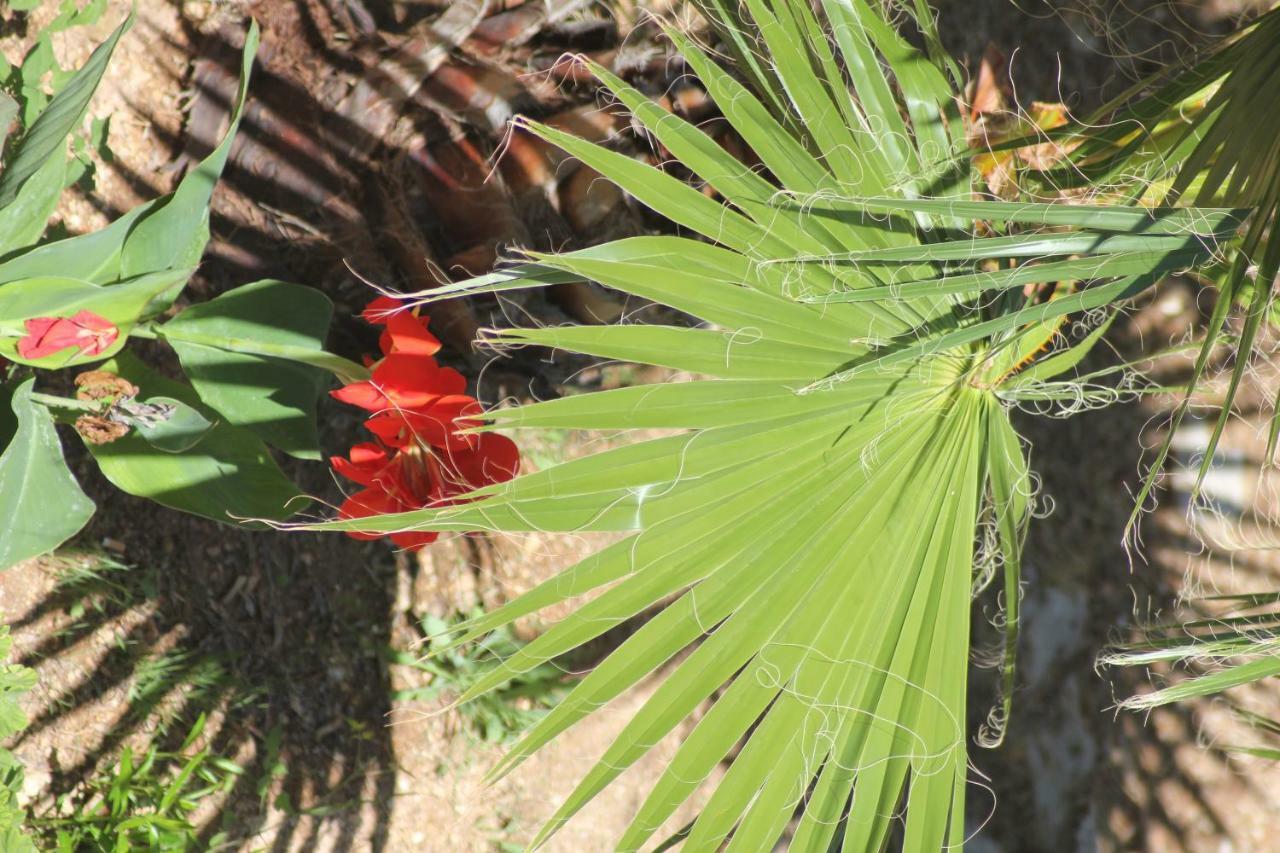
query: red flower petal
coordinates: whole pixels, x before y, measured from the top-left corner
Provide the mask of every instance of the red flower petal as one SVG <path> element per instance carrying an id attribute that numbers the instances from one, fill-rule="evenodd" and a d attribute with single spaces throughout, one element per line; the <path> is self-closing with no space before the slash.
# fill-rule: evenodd
<path id="1" fill-rule="evenodd" d="M 473 489 L 506 481 L 515 477 L 520 467 L 520 453 L 514 442 L 504 436 L 493 433 L 479 433 L 475 448 L 453 451 L 445 450 L 440 453 L 445 470 L 444 475 L 454 490 L 452 494 L 460 494 Z"/>
<path id="2" fill-rule="evenodd" d="M 378 412 L 389 408 L 389 402 L 384 394 L 369 380 L 352 383 L 330 392 L 332 397 L 344 403 L 373 412 Z"/>
<path id="3" fill-rule="evenodd" d="M 108 348 L 118 339 L 119 331 L 114 324 L 102 317 L 86 310 L 82 310 L 70 319 L 78 328 L 76 336 L 81 355 L 96 356 Z"/>
<path id="4" fill-rule="evenodd" d="M 469 396 L 458 395 L 438 398 L 428 407 L 417 409 L 385 410 L 366 420 L 365 427 L 391 448 L 405 448 L 416 441 L 429 446 L 459 450 L 475 445 L 476 437 L 458 434 L 457 430 L 475 425 L 475 418 L 482 410 L 478 402 Z"/>
<path id="5" fill-rule="evenodd" d="M 337 473 L 363 486 L 372 487 L 378 482 L 379 476 L 388 466 L 391 459 L 389 452 L 378 444 L 367 442 L 352 446 L 349 459 L 337 456 L 330 458 L 331 465 Z"/>
<path id="6" fill-rule="evenodd" d="M 87 310 L 82 310 L 70 318 L 71 322 L 86 329 L 91 329 L 96 331 L 113 332 L 117 331 L 115 326 L 108 320 Z"/>
<path id="7" fill-rule="evenodd" d="M 410 508 L 405 506 L 393 496 L 378 488 L 369 488 L 356 493 L 348 498 L 338 509 L 338 519 L 354 519 L 400 512 Z M 368 541 L 380 538 L 385 534 L 359 531 L 346 531 L 347 535 L 356 539 Z"/>
<path id="8" fill-rule="evenodd" d="M 439 340 L 427 330 L 428 318 L 419 318 L 408 312 L 402 312 L 388 317 L 385 324 L 386 329 L 380 340 L 380 345 L 384 354 L 397 353 L 428 356 L 434 355 L 442 348 Z"/>
<path id="9" fill-rule="evenodd" d="M 384 295 L 376 298 L 368 304 L 360 315 L 365 321 L 375 325 L 384 325 L 388 318 L 399 311 L 405 310 L 403 303 L 399 299 Z"/>
<path id="10" fill-rule="evenodd" d="M 31 359 L 39 359 L 65 348 L 66 344 L 55 345 L 49 339 L 54 327 L 60 324 L 70 324 L 66 319 L 44 317 L 27 319 L 24 323 L 27 334 L 17 342 L 17 352 L 22 358 Z"/>
<path id="11" fill-rule="evenodd" d="M 459 372 L 450 368 L 440 367 L 433 357 L 400 353 L 395 353 L 386 357 L 374 369 L 372 379 L 397 406 L 411 408 L 426 405 L 433 397 L 464 394 L 466 390 L 466 380 Z"/>
<path id="12" fill-rule="evenodd" d="M 76 347 L 81 355 L 95 356 L 106 350 L 117 340 L 120 331 L 114 324 L 102 317 L 86 310 L 82 310 L 70 318 L 41 317 L 26 319 L 24 323 L 27 334 L 18 341 L 17 350 L 21 357 L 34 360 L 48 356 L 70 347 Z"/>
<path id="13" fill-rule="evenodd" d="M 461 395 L 466 390 L 466 379 L 452 368 L 442 368 L 429 356 L 397 354 L 386 357 L 375 366 L 370 380 L 353 383 L 331 392 L 331 396 L 345 403 L 376 413 L 397 409 L 417 409 L 426 407 L 442 396 Z"/>

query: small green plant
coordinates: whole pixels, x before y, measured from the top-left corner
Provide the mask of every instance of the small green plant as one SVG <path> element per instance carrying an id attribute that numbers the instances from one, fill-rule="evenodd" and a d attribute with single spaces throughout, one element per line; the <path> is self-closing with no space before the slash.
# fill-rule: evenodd
<path id="1" fill-rule="evenodd" d="M 426 686 L 394 692 L 393 698 L 396 702 L 457 697 L 479 678 L 519 651 L 524 646 L 507 627 L 495 631 L 474 646 L 448 647 L 448 638 L 458 625 L 433 616 L 427 616 L 421 622 L 422 633 L 427 642 L 426 655 L 392 650 L 390 663 L 411 667 L 429 675 L 432 679 Z M 456 709 L 469 723 L 469 734 L 486 743 L 509 744 L 523 731 L 538 720 L 566 694 L 570 686 L 566 671 L 548 661 L 509 681 L 499 689 Z"/>
<path id="2" fill-rule="evenodd" d="M 62 553 L 55 562 L 57 578 L 54 595 L 73 621 L 62 630 L 66 632 L 81 626 L 88 619 L 93 619 L 108 613 L 128 608 L 155 594 L 155 583 L 153 573 L 138 570 L 101 553 L 90 552 L 86 553 Z"/>
<path id="3" fill-rule="evenodd" d="M 0 568 L 54 549 L 86 525 L 95 508 L 66 466 L 54 424 L 72 424 L 107 479 L 121 490 L 179 510 L 229 523 L 233 517 L 281 519 L 302 508 L 297 489 L 272 458 L 269 446 L 299 458 L 320 460 L 314 408 L 332 373 L 347 382 L 367 378 L 367 369 L 322 350 L 333 308 L 326 297 L 311 288 L 273 280 L 250 283 L 203 303 L 174 310 L 209 238 L 209 203 L 242 117 L 259 30 L 249 28 L 228 134 L 206 159 L 188 171 L 173 193 L 134 208 L 102 230 L 46 242 L 47 224 L 65 187 L 83 179 L 89 150 L 104 139 L 105 125 L 97 123 L 81 134 L 84 115 L 115 48 L 133 21 L 130 15 L 74 74 L 56 66 L 46 30 L 19 66 L 0 65 L 0 129 L 8 130 L 0 175 L 0 493 L 0 515 L 6 519 L 6 535 L 0 539 Z M 163 377 L 125 349 L 132 338 L 160 341 L 172 347 L 189 383 Z M 64 2 L 53 28 L 85 23 L 101 15 L 105 4 L 97 0 L 84 7 Z M 35 388 L 38 376 L 77 367 L 74 397 Z"/>
<path id="4" fill-rule="evenodd" d="M 0 849 L 9 853 L 26 853 L 35 849 L 24 829 L 26 814 L 18 802 L 22 793 L 24 778 L 23 766 L 8 749 L 0 748 Z M 4 663 L 0 665 L 0 743 L 26 728 L 28 720 L 17 700 L 20 695 L 31 690 L 36 685 L 36 673 L 29 668 L 20 665 Z M 12 643 L 7 625 L 0 625 L 0 661 L 8 661 Z"/>
<path id="5" fill-rule="evenodd" d="M 204 800 L 227 793 L 245 771 L 238 765 L 205 749 L 193 749 L 205 729 L 206 717 L 201 714 L 178 750 L 169 753 L 153 745 L 139 756 L 126 746 L 115 765 L 92 778 L 81 788 L 59 798 L 50 813 L 31 818 L 28 825 L 44 848 L 61 851 L 192 850 L 199 841 L 199 829 L 192 821 L 193 814 Z M 208 842 L 208 848 L 216 848 L 221 840 L 217 835 Z"/>
<path id="6" fill-rule="evenodd" d="M 261 693 L 238 683 L 221 658 L 189 649 L 175 649 L 168 652 L 143 659 L 137 663 L 127 695 L 134 718 L 151 720 L 157 737 L 162 736 L 180 719 L 184 707 L 215 707 L 225 702 L 228 709 L 241 709 L 252 705 L 260 699 Z"/>

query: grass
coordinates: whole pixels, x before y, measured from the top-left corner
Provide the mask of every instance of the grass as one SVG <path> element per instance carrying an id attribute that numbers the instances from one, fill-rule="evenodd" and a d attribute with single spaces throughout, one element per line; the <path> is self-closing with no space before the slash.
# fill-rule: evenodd
<path id="1" fill-rule="evenodd" d="M 477 644 L 439 651 L 461 617 L 451 622 L 428 615 L 419 624 L 426 647 L 424 654 L 391 650 L 390 661 L 393 665 L 406 666 L 426 675 L 430 680 L 424 686 L 396 691 L 392 696 L 394 701 L 401 702 L 443 699 L 453 700 L 478 678 L 521 649 L 524 644 L 506 627 L 496 631 Z M 468 722 L 465 730 L 472 738 L 487 744 L 508 744 L 539 719 L 565 695 L 571 685 L 567 673 L 552 663 L 545 663 L 512 679 L 499 689 L 459 706 L 456 711 Z"/>
<path id="2" fill-rule="evenodd" d="M 64 851 L 185 850 L 200 844 L 200 829 L 192 817 L 205 801 L 227 795 L 244 769 L 228 759 L 196 746 L 204 731 L 207 718 L 200 714 L 177 751 L 163 751 L 153 744 L 137 755 L 126 745 L 115 764 L 100 771 L 75 790 L 60 797 L 51 809 L 28 820 L 27 826 L 41 849 Z M 221 832 L 208 839 L 203 849 L 219 849 L 227 840 Z"/>

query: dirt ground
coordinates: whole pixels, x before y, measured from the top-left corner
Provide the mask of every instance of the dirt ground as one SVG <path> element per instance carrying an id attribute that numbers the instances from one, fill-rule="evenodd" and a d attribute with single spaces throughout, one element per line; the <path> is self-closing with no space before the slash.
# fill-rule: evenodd
<path id="1" fill-rule="evenodd" d="M 525 590 L 591 544 L 538 537 L 505 541 L 457 540 L 416 559 L 341 537 L 239 530 L 171 513 L 113 491 L 82 458 L 76 470 L 100 509 L 67 556 L 28 562 L 0 576 L 0 611 L 13 626 L 17 658 L 38 670 L 41 684 L 27 702 L 34 723 L 15 745 L 28 770 L 28 795 L 42 808 L 127 744 L 182 741 L 183 729 L 164 720 L 210 712 L 209 743 L 248 769 L 226 797 L 201 813 L 209 836 L 224 830 L 232 850 L 477 851 L 510 849 L 528 840 L 649 690 L 614 704 L 491 788 L 480 781 L 503 748 L 481 741 L 469 717 L 445 708 L 445 700 L 396 700 L 392 694 L 423 685 L 420 671 L 389 662 L 389 650 L 410 650 L 421 638 L 415 623 L 426 614 L 444 618 Z M 1273 566 L 1227 567 L 1211 553 L 1189 564 L 1190 534 L 1174 494 L 1147 527 L 1146 562 L 1132 561 L 1119 535 L 1138 476 L 1135 448 L 1154 411 L 1125 405 L 1060 421 L 1024 423 L 1056 513 L 1035 528 L 1029 548 L 1023 686 L 1005 747 L 972 758 L 992 782 L 970 794 L 975 850 L 1267 850 L 1280 830 L 1280 772 L 1211 747 L 1243 737 L 1219 705 L 1141 715 L 1113 713 L 1114 698 L 1144 687 L 1130 676 L 1095 672 L 1096 652 L 1140 618 L 1173 604 L 1179 591 L 1199 583 L 1225 589 L 1276 586 Z M 179 165 L 209 138 L 191 143 L 188 114 L 204 58 L 225 61 L 247 10 L 264 23 L 263 86 L 284 98 L 290 84 L 319 92 L 345 69 L 339 58 L 325 66 L 304 23 L 315 3 L 138 0 L 138 25 L 124 40 L 91 111 L 109 116 L 113 162 L 101 164 L 95 191 L 72 198 L 60 213 L 68 230 L 84 231 L 173 186 Z M 1011 53 L 1019 97 L 1090 105 L 1153 62 L 1228 24 L 1239 4 L 1185 4 L 1023 3 L 1025 17 L 1003 0 L 941 4 L 955 51 L 974 59 L 991 40 Z M 339 320 L 332 347 L 355 358 L 370 342 L 349 319 L 368 293 L 301 217 L 310 183 L 234 167 L 215 204 L 213 251 L 192 294 L 205 297 L 232 283 L 273 275 L 319 285 L 337 302 Z M 608 850 L 681 732 L 612 786 L 548 846 L 557 851 Z M 581 365 L 545 365 L 542 377 L 456 354 L 490 401 L 565 379 Z M 1160 335 L 1193 308 L 1175 283 L 1140 312 L 1120 341 L 1150 320 Z M 338 453 L 360 433 L 356 415 L 326 401 L 321 412 L 323 447 Z M 81 60 L 125 13 L 121 1 L 101 24 L 54 41 L 64 61 Z M 302 489 L 332 501 L 340 494 L 323 466 L 295 464 L 290 469 Z M 536 464 L 581 451 L 585 437 L 560 434 L 529 452 Z M 1224 451 L 1231 466 L 1259 455 L 1253 429 L 1234 431 Z M 172 666 L 158 696 L 141 689 L 137 666 L 160 660 Z M 438 254 L 449 223 L 424 225 Z M 981 680 L 975 687 L 975 723 L 987 711 Z M 11 56 L 26 35 L 0 38 L 0 50 Z M 671 819 L 672 832 L 693 816 L 693 806 Z M 535 308 L 573 314 L 573 301 Z M 1248 699 L 1265 709 L 1276 697 L 1260 693 Z"/>

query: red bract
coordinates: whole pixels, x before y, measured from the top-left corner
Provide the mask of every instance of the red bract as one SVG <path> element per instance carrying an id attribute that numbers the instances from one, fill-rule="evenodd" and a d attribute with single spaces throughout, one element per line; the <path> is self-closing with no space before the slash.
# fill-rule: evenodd
<path id="1" fill-rule="evenodd" d="M 335 398 L 373 413 L 364 426 L 380 440 L 354 445 L 348 458 L 332 457 L 334 471 L 364 487 L 339 506 L 338 518 L 353 519 L 451 505 L 473 489 L 510 480 L 518 472 L 520 461 L 517 446 L 505 437 L 491 433 L 467 434 L 462 430 L 480 425 L 483 409 L 475 398 L 465 395 L 466 380 L 457 371 L 439 366 L 433 357 L 440 345 L 427 329 L 427 321 L 397 307 L 399 303 L 388 297 L 379 297 L 361 315 L 371 323 L 386 326 L 379 343 L 384 357 L 373 363 L 370 380 L 352 383 L 332 393 Z M 390 541 L 412 551 L 436 540 L 437 533 L 408 530 L 389 534 Z M 356 539 L 377 539 L 382 533 L 349 532 Z"/>
<path id="2" fill-rule="evenodd" d="M 27 334 L 17 342 L 17 351 L 22 358 L 35 360 L 54 354 L 70 347 L 76 347 L 81 355 L 92 356 L 100 354 L 112 345 L 118 338 L 119 330 L 114 324 L 102 317 L 83 309 L 71 317 L 40 317 L 25 320 Z"/>

